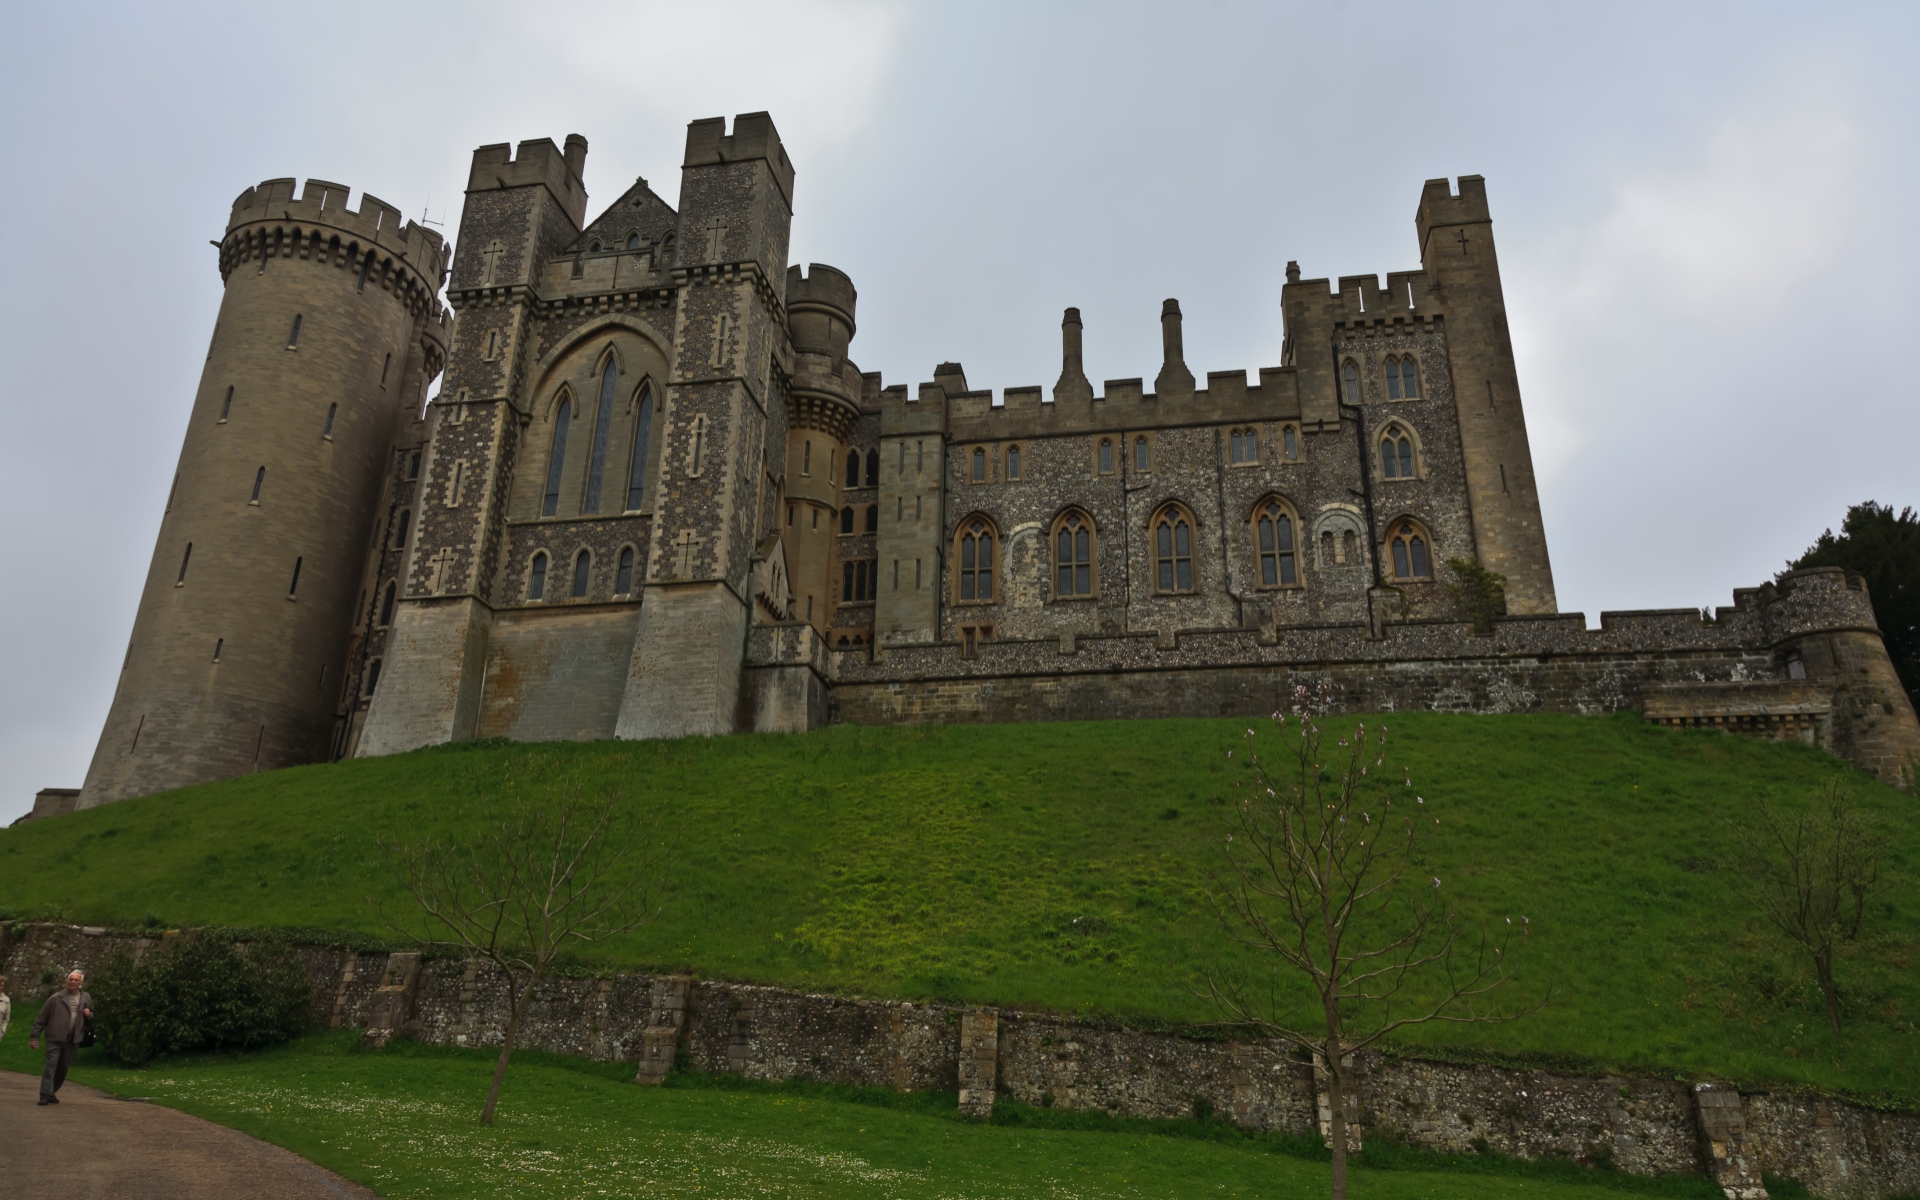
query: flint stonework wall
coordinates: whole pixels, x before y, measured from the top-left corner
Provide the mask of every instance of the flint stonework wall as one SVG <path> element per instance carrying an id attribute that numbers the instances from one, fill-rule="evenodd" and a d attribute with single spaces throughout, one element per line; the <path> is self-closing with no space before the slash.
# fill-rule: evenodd
<path id="1" fill-rule="evenodd" d="M 603 1061 L 640 1061 L 643 1034 L 657 1034 L 663 1020 L 683 1068 L 767 1080 L 797 1079 L 906 1090 L 959 1088 L 962 1017 L 977 1011 L 948 1005 L 864 1000 L 728 982 L 638 974 L 545 980 L 534 990 L 521 1045 Z M 1381 1135 L 1451 1154 L 1487 1148 L 1518 1157 L 1608 1161 L 1635 1175 L 1712 1172 L 1694 1086 L 1677 1082 L 1445 1063 L 1367 1052 L 1356 1060 L 1359 1142 Z M 997 1044 L 991 1047 L 993 1090 L 1024 1103 L 1156 1118 L 1185 1118 L 1206 1107 L 1252 1129 L 1305 1131 L 1325 1127 L 1324 1084 L 1316 1065 L 1273 1043 L 1221 1041 L 1090 1024 L 1052 1014 L 985 1010 L 997 1019 Z M 476 963 L 303 945 L 297 950 L 313 978 L 315 1020 L 336 1028 L 365 1027 L 376 1013 L 423 1043 L 481 1048 L 499 1046 L 507 1015 L 508 992 L 496 971 Z M 1877 1111 L 1823 1097 L 1758 1091 L 1741 1097 L 1747 1136 L 1742 1150 L 1769 1173 L 1797 1180 L 1822 1197 L 1870 1200 L 1920 1191 L 1920 1114 Z M 158 951 L 164 939 L 69 925 L 38 924 L 0 944 L 0 969 L 11 976 L 19 1011 L 29 1013 L 76 966 L 92 975 L 123 950 L 137 957 Z"/>

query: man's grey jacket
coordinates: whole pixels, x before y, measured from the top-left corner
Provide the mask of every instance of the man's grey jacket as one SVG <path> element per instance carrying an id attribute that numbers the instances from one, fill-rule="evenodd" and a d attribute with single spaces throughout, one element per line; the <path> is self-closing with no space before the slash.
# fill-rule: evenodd
<path id="1" fill-rule="evenodd" d="M 42 1006 L 30 1029 L 30 1037 L 37 1038 L 44 1032 L 49 1042 L 79 1041 L 83 1032 L 85 1018 L 70 1010 L 67 993 L 64 988 L 50 995 Z M 91 1010 L 94 1006 L 89 993 L 83 989 L 77 993 L 80 1010 Z"/>

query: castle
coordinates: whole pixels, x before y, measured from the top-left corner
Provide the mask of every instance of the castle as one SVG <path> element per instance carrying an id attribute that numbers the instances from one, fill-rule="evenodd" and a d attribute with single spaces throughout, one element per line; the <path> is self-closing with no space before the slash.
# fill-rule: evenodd
<path id="1" fill-rule="evenodd" d="M 1053 386 L 975 390 L 956 361 L 911 391 L 855 367 L 856 289 L 842 271 L 786 263 L 795 171 L 767 114 L 691 123 L 676 208 L 639 181 L 589 220 L 583 137 L 476 150 L 455 250 L 384 202 L 320 180 L 271 179 L 240 194 L 217 252 L 226 290 L 115 697 L 78 804 L 83 807 L 256 770 L 498 735 L 519 740 L 668 737 L 865 723 L 1267 713 L 1296 682 L 1326 681 L 1349 710 L 1640 711 L 1660 722 L 1817 740 L 1889 780 L 1920 757 L 1920 724 L 1890 665 L 1859 577 L 1823 569 L 1737 592 L 1732 607 L 1603 614 L 1599 628 L 1558 612 L 1483 180 L 1427 181 L 1414 216 L 1422 269 L 1324 280 L 1287 266 L 1280 365 L 1195 375 L 1185 363 L 1178 302 L 1160 312 L 1162 365 L 1155 379 L 1088 380 L 1078 310 L 1065 310 L 1061 374 Z M 1452 594 L 1450 560 L 1468 560 L 1507 577 L 1505 616 L 1474 621 Z"/>

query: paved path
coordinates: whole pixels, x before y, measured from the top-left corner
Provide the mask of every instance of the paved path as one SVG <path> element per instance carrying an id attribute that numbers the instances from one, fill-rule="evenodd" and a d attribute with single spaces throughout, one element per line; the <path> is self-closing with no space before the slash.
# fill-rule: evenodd
<path id="1" fill-rule="evenodd" d="M 66 1200 L 119 1200 L 272 1197 L 276 1200 L 377 1200 L 376 1193 L 322 1169 L 289 1152 L 239 1132 L 160 1105 L 118 1100 L 108 1094 L 70 1081 L 61 1088 L 59 1105 L 37 1106 L 39 1077 L 0 1071 L 0 1194 Z"/>

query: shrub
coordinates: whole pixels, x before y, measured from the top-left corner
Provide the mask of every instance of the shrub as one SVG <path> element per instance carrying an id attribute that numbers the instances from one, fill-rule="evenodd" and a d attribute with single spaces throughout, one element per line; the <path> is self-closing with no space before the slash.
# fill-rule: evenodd
<path id="1" fill-rule="evenodd" d="M 256 942 L 244 955 L 223 939 L 204 938 L 180 941 L 136 964 L 124 953 L 110 964 L 91 985 L 96 1004 L 98 1041 L 108 1054 L 126 1065 L 142 1065 L 158 1055 L 207 1050 L 255 1049 L 282 1043 L 304 1031 L 310 1021 L 311 984 L 299 959 L 281 942 Z"/>

